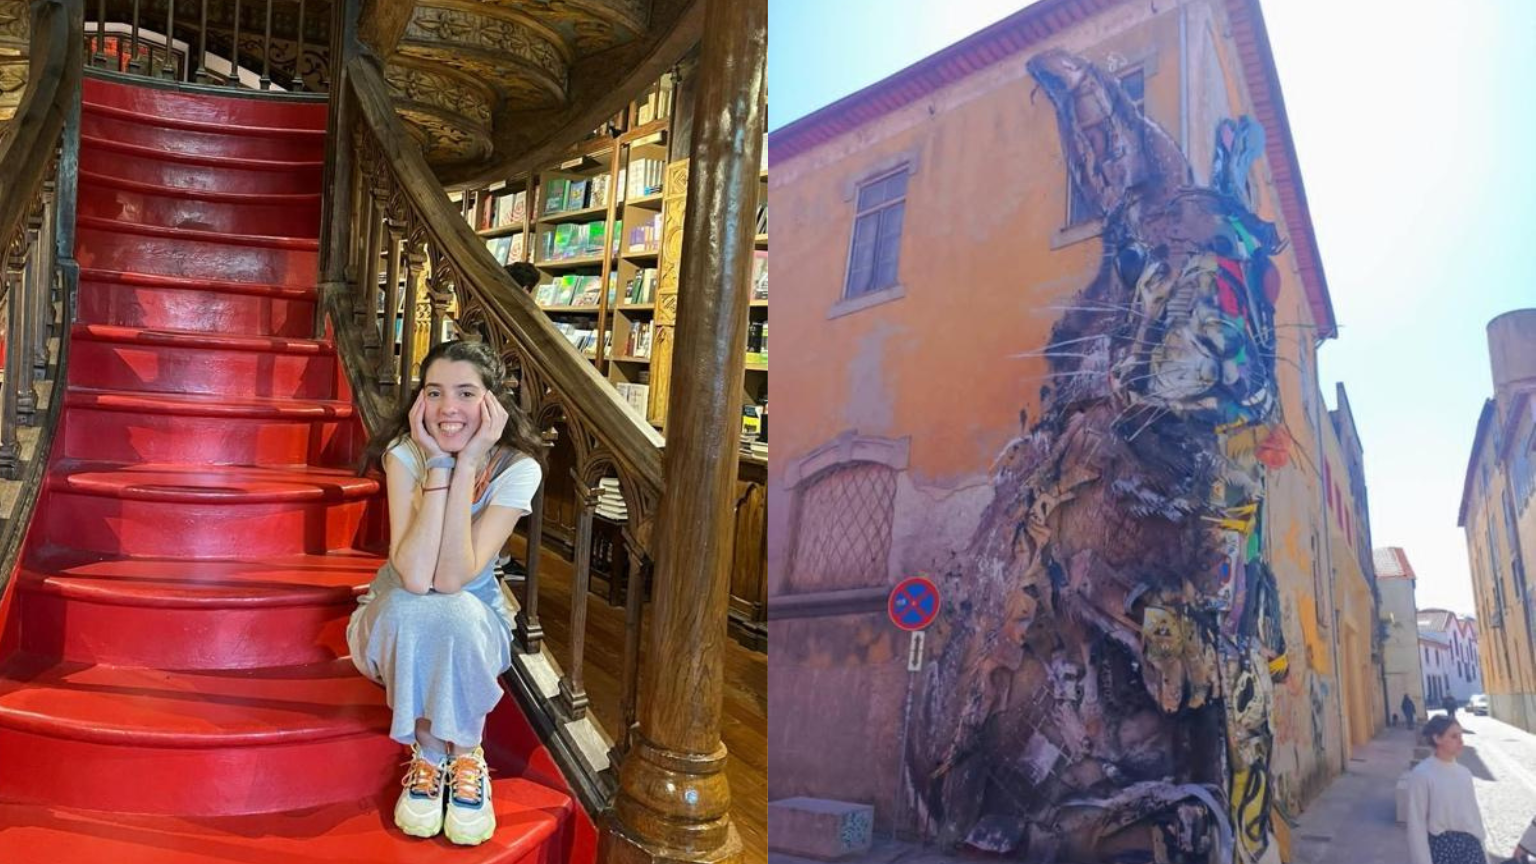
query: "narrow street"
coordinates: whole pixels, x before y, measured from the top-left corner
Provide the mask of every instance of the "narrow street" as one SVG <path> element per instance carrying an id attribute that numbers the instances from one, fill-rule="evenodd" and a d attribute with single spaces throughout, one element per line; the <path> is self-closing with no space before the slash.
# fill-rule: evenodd
<path id="1" fill-rule="evenodd" d="M 1407 843 L 1404 827 L 1395 821 L 1395 784 L 1411 760 L 1414 735 L 1400 728 L 1386 730 L 1352 756 L 1347 773 L 1337 779 L 1301 816 L 1293 832 L 1293 864 L 1396 864 L 1407 861 Z M 1487 850 L 1492 863 L 1506 861 L 1522 831 L 1536 813 L 1536 736 L 1491 718 L 1471 715 L 1464 711 L 1458 714 L 1465 731 L 1466 748 L 1459 760 L 1472 771 L 1478 800 L 1488 832 Z"/>

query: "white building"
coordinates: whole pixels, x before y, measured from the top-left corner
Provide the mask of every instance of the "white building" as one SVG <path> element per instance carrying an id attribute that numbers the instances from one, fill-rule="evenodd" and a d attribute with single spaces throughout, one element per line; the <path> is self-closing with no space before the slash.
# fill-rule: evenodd
<path id="1" fill-rule="evenodd" d="M 1419 645 L 1415 595 L 1416 575 L 1403 550 L 1397 546 L 1372 550 L 1380 602 L 1378 612 L 1385 635 L 1382 648 L 1388 713 L 1401 719 L 1401 705 L 1405 694 L 1414 702 L 1416 718 L 1420 720 L 1425 716 L 1424 676 Z"/>
<path id="2" fill-rule="evenodd" d="M 1429 701 L 1429 707 L 1436 707 L 1447 693 L 1459 702 L 1464 703 L 1473 695 L 1484 692 L 1481 676 L 1476 625 L 1475 619 L 1460 616 L 1444 609 L 1425 609 L 1418 612 L 1417 620 L 1425 696 Z"/>

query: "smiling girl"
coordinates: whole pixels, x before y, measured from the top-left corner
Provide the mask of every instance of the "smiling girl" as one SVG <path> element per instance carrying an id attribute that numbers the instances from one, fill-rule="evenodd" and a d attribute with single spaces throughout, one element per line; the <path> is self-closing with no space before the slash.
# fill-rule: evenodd
<path id="1" fill-rule="evenodd" d="M 351 617 L 346 635 L 353 660 L 363 674 L 384 686 L 393 717 L 390 736 L 412 750 L 394 815 L 398 828 L 412 836 L 431 837 L 442 831 L 454 844 L 473 845 L 488 840 L 495 828 L 487 766 L 480 745 L 485 718 L 501 697 L 499 675 L 510 667 L 512 617 L 493 574 L 496 557 L 541 484 L 541 441 L 532 423 L 506 394 L 504 364 L 485 343 L 457 341 L 440 344 L 422 360 L 422 382 L 402 417 L 369 444 L 368 461 L 383 453 L 391 536 L 389 556 Z"/>

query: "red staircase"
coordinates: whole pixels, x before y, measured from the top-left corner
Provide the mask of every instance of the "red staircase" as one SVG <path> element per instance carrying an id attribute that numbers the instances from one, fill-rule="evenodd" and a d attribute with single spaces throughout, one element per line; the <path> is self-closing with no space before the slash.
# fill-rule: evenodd
<path id="1" fill-rule="evenodd" d="M 0 608 L 0 862 L 28 862 L 510 862 L 586 864 L 594 858 L 594 829 L 509 695 L 487 725 L 499 829 L 490 842 L 471 850 L 405 837 L 391 818 L 405 750 L 387 737 L 389 714 L 382 689 L 359 676 L 345 655 L 345 620 L 379 564 L 380 484 L 352 473 L 363 437 L 331 342 L 312 339 L 326 105 L 203 95 L 87 79 L 84 85 L 77 252 L 81 275 L 63 411 L 44 488 L 17 571 Z"/>

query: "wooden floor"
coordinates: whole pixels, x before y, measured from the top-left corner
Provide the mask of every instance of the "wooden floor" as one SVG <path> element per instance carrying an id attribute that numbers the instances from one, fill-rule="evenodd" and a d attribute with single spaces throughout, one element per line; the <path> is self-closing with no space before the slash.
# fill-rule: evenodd
<path id="1" fill-rule="evenodd" d="M 732 799 L 731 816 L 743 842 L 745 864 L 766 864 L 766 743 L 767 655 L 749 650 L 729 639 L 725 661 L 722 738 L 729 752 L 727 775 Z M 589 594 L 584 670 L 584 683 L 591 709 L 611 736 L 621 727 L 619 672 L 622 658 L 624 625 L 623 607 L 609 606 L 601 595 Z M 573 566 L 546 546 L 541 552 L 538 614 L 549 648 L 563 667 L 569 668 L 570 602 Z M 522 560 L 522 537 L 515 537 L 511 549 Z M 642 669 L 649 659 L 644 648 L 648 632 L 642 636 Z M 648 622 L 650 609 L 648 604 L 642 620 Z"/>

